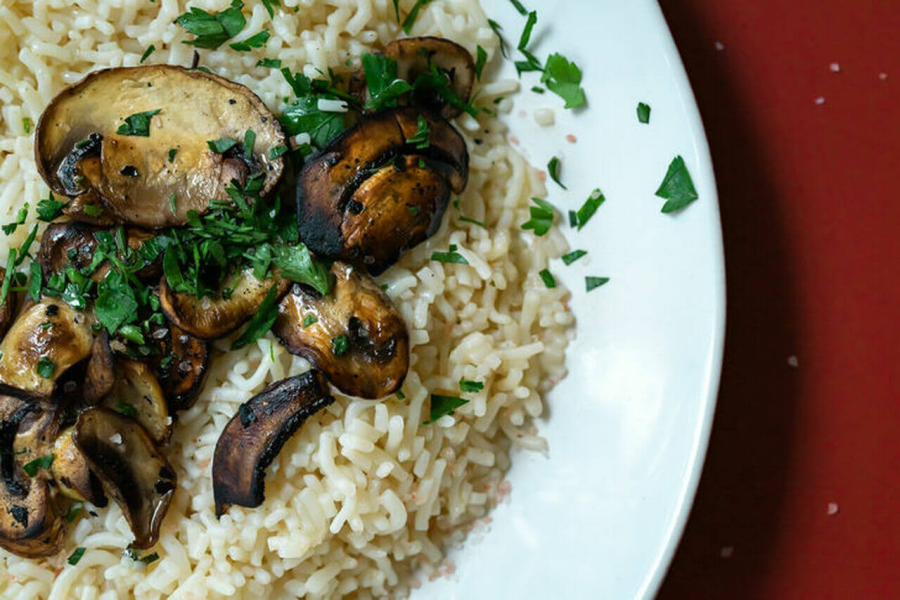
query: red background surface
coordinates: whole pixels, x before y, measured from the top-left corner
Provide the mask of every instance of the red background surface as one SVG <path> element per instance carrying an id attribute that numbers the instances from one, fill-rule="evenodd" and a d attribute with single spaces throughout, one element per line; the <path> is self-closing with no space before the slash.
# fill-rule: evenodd
<path id="1" fill-rule="evenodd" d="M 896 0 L 662 0 L 662 5 L 694 88 L 711 147 L 719 187 L 728 277 L 728 323 L 722 383 L 710 446 L 698 494 L 682 543 L 661 591 L 660 598 L 900 598 L 900 277 L 900 1 Z M 829 502 L 837 504 L 838 514 L 828 515 Z M 798 367 L 789 367 L 788 356 L 797 356 Z"/>

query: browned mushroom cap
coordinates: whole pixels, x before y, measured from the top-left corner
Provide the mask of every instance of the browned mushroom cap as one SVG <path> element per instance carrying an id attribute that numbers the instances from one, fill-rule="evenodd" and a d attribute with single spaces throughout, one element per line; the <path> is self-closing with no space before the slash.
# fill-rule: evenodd
<path id="1" fill-rule="evenodd" d="M 202 388 L 208 373 L 210 354 L 207 342 L 193 336 L 173 325 L 169 329 L 168 335 L 163 341 L 161 353 L 166 366 L 160 365 L 160 381 L 171 410 L 175 411 L 188 409 L 193 405 Z"/>
<path id="2" fill-rule="evenodd" d="M 102 406 L 132 418 L 139 423 L 155 443 L 164 444 L 169 438 L 171 430 L 167 401 L 157 379 L 149 367 L 144 363 L 123 357 L 116 362 L 114 383 L 110 391 L 102 400 Z"/>
<path id="3" fill-rule="evenodd" d="M 213 486 L 217 517 L 221 516 L 232 505 L 258 507 L 264 499 L 265 471 L 280 451 L 283 445 L 307 418 L 334 401 L 329 393 L 326 379 L 320 372 L 312 370 L 302 374 L 273 383 L 241 406 L 238 411 L 225 427 L 217 443 L 213 461 Z"/>
<path id="4" fill-rule="evenodd" d="M 395 392 L 401 387 L 409 366 L 408 332 L 402 317 L 388 298 L 369 277 L 346 264 L 337 262 L 331 267 L 337 282 L 326 297 L 304 286 L 296 285 L 282 301 L 272 331 L 284 346 L 292 353 L 303 356 L 326 374 L 330 382 L 346 394 L 366 398 L 379 398 Z"/>
<path id="5" fill-rule="evenodd" d="M 67 497 L 77 501 L 86 501 L 98 507 L 106 507 L 107 501 L 99 481 L 92 473 L 84 456 L 74 443 L 72 437 L 73 427 L 60 432 L 53 446 L 53 454 L 54 458 L 51 468 L 52 475 L 61 493 Z"/>
<path id="6" fill-rule="evenodd" d="M 43 233 L 37 259 L 41 266 L 44 277 L 48 278 L 54 273 L 61 273 L 68 265 L 80 270 L 91 265 L 100 241 L 94 236 L 97 232 L 110 230 L 80 222 L 61 222 L 50 224 Z M 131 250 L 138 251 L 148 241 L 154 237 L 152 233 L 136 228 L 127 228 L 125 237 L 126 242 Z M 161 272 L 161 265 L 159 259 L 146 265 L 135 274 L 142 282 L 158 278 Z M 91 273 L 91 280 L 101 281 L 109 271 L 109 265 L 104 261 Z"/>
<path id="7" fill-rule="evenodd" d="M 45 402 L 29 402 L 13 395 L 2 395 L 0 399 L 0 499 L 0 546 L 17 555 L 28 558 L 54 555 L 61 548 L 65 533 L 65 520 L 57 511 L 51 498 L 48 482 L 49 473 L 43 468 L 38 468 L 31 477 L 23 471 L 24 466 L 48 454 L 59 423 L 59 410 Z"/>
<path id="8" fill-rule="evenodd" d="M 91 356 L 86 367 L 83 389 L 83 399 L 87 405 L 95 405 L 112 390 L 116 377 L 116 361 L 115 356 L 110 347 L 110 338 L 108 333 L 105 329 L 94 339 Z"/>
<path id="9" fill-rule="evenodd" d="M 58 377 L 69 368 L 90 356 L 93 339 L 91 328 L 93 317 L 73 309 L 64 301 L 45 297 L 39 302 L 27 307 L 17 318 L 0 345 L 0 382 L 38 396 L 49 397 Z"/>
<path id="10" fill-rule="evenodd" d="M 135 536 L 134 547 L 140 549 L 148 548 L 158 540 L 159 529 L 175 491 L 177 482 L 175 472 L 156 448 L 144 430 L 137 422 L 101 407 L 95 407 L 82 412 L 74 426 L 73 440 L 86 459 L 91 469 L 99 478 L 107 494 L 120 506 Z"/>
<path id="11" fill-rule="evenodd" d="M 14 293 L 8 293 L 7 297 L 1 305 L 0 303 L 0 336 L 3 336 L 7 331 L 14 320 L 16 307 L 16 298 Z M 0 281 L 2 281 L 5 277 L 6 270 L 0 266 Z"/>
<path id="12" fill-rule="evenodd" d="M 127 223 L 154 228 L 186 223 L 188 211 L 205 212 L 211 199 L 226 198 L 225 189 L 233 179 L 243 183 L 254 173 L 264 174 L 261 194 L 267 194 L 279 180 L 284 166 L 283 158 L 270 159 L 269 150 L 287 143 L 280 125 L 258 97 L 245 87 L 206 72 L 165 65 L 98 70 L 59 93 L 43 112 L 35 131 L 35 153 L 39 172 L 53 191 L 74 199 L 66 211 L 79 220 L 100 223 Z M 227 138 L 239 142 L 224 154 L 215 153 L 206 142 Z M 245 153 L 240 142 L 249 129 L 256 135 L 252 152 Z M 140 114 L 137 120 L 150 123 L 129 132 L 129 117 Z M 87 205 L 102 209 L 99 216 L 84 212 Z M 175 210 L 170 209 L 169 197 L 176 195 Z"/>
<path id="13" fill-rule="evenodd" d="M 227 298 L 220 293 L 214 297 L 199 298 L 191 294 L 175 292 L 164 277 L 159 292 L 161 308 L 169 321 L 181 329 L 201 339 L 213 339 L 221 337 L 236 329 L 255 314 L 270 288 L 276 284 L 279 298 L 286 292 L 290 284 L 288 280 L 278 277 L 271 276 L 261 281 L 254 277 L 251 269 L 244 269 L 224 279 L 220 286 L 220 290 L 231 290 Z"/>
<path id="14" fill-rule="evenodd" d="M 448 76 L 451 89 L 457 98 L 464 103 L 468 102 L 476 74 L 475 64 L 470 53 L 461 46 L 447 39 L 434 37 L 415 37 L 396 40 L 388 44 L 384 49 L 383 54 L 397 63 L 397 77 L 413 84 L 419 75 L 427 74 L 432 64 Z M 421 88 L 413 92 L 412 103 L 439 113 L 447 119 L 460 115 L 461 109 L 452 105 L 434 91 L 426 88 Z M 361 68 L 351 80 L 350 91 L 364 103 L 370 98 L 365 81 L 365 73 Z"/>
<path id="15" fill-rule="evenodd" d="M 423 241 L 437 229 L 447 205 L 450 189 L 458 193 L 464 189 L 468 175 L 468 155 L 464 141 L 452 126 L 442 119 L 410 109 L 384 111 L 363 121 L 336 138 L 316 157 L 307 162 L 299 176 L 297 187 L 299 236 L 319 256 L 344 260 L 366 268 L 370 273 L 377 274 L 389 266 L 407 249 Z M 419 148 L 405 141 L 416 134 L 420 115 L 430 130 L 428 148 Z"/>

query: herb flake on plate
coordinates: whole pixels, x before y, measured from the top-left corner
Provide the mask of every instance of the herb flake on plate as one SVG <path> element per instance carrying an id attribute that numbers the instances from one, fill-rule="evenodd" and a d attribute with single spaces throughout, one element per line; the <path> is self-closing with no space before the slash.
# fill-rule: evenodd
<path id="1" fill-rule="evenodd" d="M 448 396 L 436 394 L 431 394 L 430 411 L 430 418 L 422 424 L 429 424 L 433 423 L 442 417 L 448 415 L 452 415 L 456 409 L 468 403 L 470 401 L 454 396 Z"/>
<path id="2" fill-rule="evenodd" d="M 650 119 L 651 107 L 643 102 L 639 102 L 636 109 L 637 117 L 640 123 L 644 124 L 648 124 Z"/>
<path id="3" fill-rule="evenodd" d="M 698 195 L 688 172 L 683 158 L 679 155 L 672 160 L 666 174 L 655 195 L 667 200 L 660 212 L 671 213 L 682 209 L 698 199 Z"/>

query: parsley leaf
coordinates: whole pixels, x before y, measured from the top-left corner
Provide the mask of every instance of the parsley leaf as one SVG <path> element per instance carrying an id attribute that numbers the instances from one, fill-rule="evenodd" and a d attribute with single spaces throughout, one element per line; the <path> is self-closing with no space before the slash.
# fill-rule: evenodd
<path id="1" fill-rule="evenodd" d="M 487 229 L 485 223 L 460 215 L 459 217 L 459 221 L 476 225 L 482 228 Z"/>
<path id="2" fill-rule="evenodd" d="M 168 162 L 171 163 L 173 162 L 178 151 L 178 149 L 174 148 L 168 150 L 167 154 L 168 158 Z"/>
<path id="3" fill-rule="evenodd" d="M 419 12 L 421 8 L 431 3 L 433 0 L 417 0 L 412 8 L 403 22 L 401 27 L 404 32 L 409 35 L 416 20 Z"/>
<path id="4" fill-rule="evenodd" d="M 155 552 L 145 556 L 141 557 L 137 551 L 133 548 L 133 544 L 129 544 L 125 549 L 125 554 L 132 560 L 136 562 L 141 562 L 145 564 L 149 564 L 159 559 L 159 555 Z"/>
<path id="5" fill-rule="evenodd" d="M 397 106 L 397 99 L 413 90 L 413 86 L 408 82 L 397 77 L 398 67 L 396 61 L 382 55 L 365 53 L 362 57 L 362 64 L 365 75 L 366 84 L 369 92 L 369 98 L 364 108 L 378 111 L 385 108 Z"/>
<path id="6" fill-rule="evenodd" d="M 457 252 L 456 251 L 457 247 L 454 245 L 450 245 L 448 252 L 433 252 L 431 256 L 431 260 L 444 263 L 461 264 L 469 264 L 466 258 Z"/>
<path id="7" fill-rule="evenodd" d="M 479 80 L 481 79 L 482 73 L 487 61 L 487 53 L 481 45 L 478 45 L 476 49 L 476 54 L 477 56 L 475 65 L 476 75 Z"/>
<path id="8" fill-rule="evenodd" d="M 274 18 L 274 11 L 275 7 L 280 7 L 280 0 L 262 0 L 263 5 L 266 10 L 271 18 Z"/>
<path id="9" fill-rule="evenodd" d="M 258 340 L 270 329 L 278 314 L 277 301 L 277 296 L 278 288 L 277 284 L 273 284 L 260 304 L 257 311 L 249 321 L 246 327 L 237 340 L 232 344 L 231 349 L 234 350 L 242 348 Z"/>
<path id="10" fill-rule="evenodd" d="M 215 140 L 206 141 L 208 146 L 215 154 L 223 154 L 227 152 L 237 145 L 238 141 L 228 138 L 223 137 Z"/>
<path id="11" fill-rule="evenodd" d="M 103 212 L 102 207 L 95 205 L 88 204 L 83 206 L 82 209 L 84 213 L 90 216 L 99 216 Z"/>
<path id="12" fill-rule="evenodd" d="M 156 50 L 155 45 L 151 44 L 147 48 L 140 58 L 140 64 L 143 64 L 148 57 Z"/>
<path id="13" fill-rule="evenodd" d="M 146 111 L 133 114 L 124 119 L 124 123 L 118 127 L 116 133 L 120 135 L 131 136 L 149 137 L 149 130 L 151 119 L 153 116 L 161 112 L 161 108 L 156 110 Z"/>
<path id="14" fill-rule="evenodd" d="M 470 401 L 454 396 L 447 396 L 436 394 L 431 394 L 430 411 L 430 419 L 422 424 L 429 424 L 433 423 L 442 417 L 449 414 L 453 414 L 456 409 L 468 403 Z"/>
<path id="15" fill-rule="evenodd" d="M 557 285 L 555 279 L 548 269 L 545 268 L 539 272 L 539 274 L 545 285 L 549 289 L 555 288 Z"/>
<path id="16" fill-rule="evenodd" d="M 282 61 L 279 59 L 273 59 L 265 58 L 257 61 L 256 66 L 275 69 L 280 69 L 282 66 Z"/>
<path id="17" fill-rule="evenodd" d="M 524 6 L 518 1 L 520 0 L 510 0 L 510 1 L 519 13 L 524 16 L 528 14 L 528 12 Z"/>
<path id="18" fill-rule="evenodd" d="M 414 145 L 416 149 L 424 149 L 430 147 L 430 137 L 431 131 L 426 120 L 423 115 L 419 114 L 417 120 L 417 132 L 411 137 L 406 139 L 406 143 L 409 144 Z"/>
<path id="19" fill-rule="evenodd" d="M 497 37 L 499 41 L 501 53 L 504 58 L 508 58 L 508 48 L 507 43 L 501 34 L 502 27 L 495 20 L 488 19 L 488 23 L 491 28 Z"/>
<path id="20" fill-rule="evenodd" d="M 49 454 L 31 461 L 22 466 L 24 472 L 30 477 L 35 477 L 39 469 L 48 469 L 52 464 L 55 458 L 53 454 Z"/>
<path id="21" fill-rule="evenodd" d="M 564 263 L 568 266 L 575 262 L 579 259 L 587 254 L 587 251 L 583 250 L 575 250 L 561 257 Z"/>
<path id="22" fill-rule="evenodd" d="M 559 53 L 554 53 L 547 58 L 544 68 L 544 73 L 541 79 L 548 89 L 565 100 L 565 108 L 576 108 L 586 104 L 584 91 L 581 87 L 582 73 L 578 66 L 571 62 Z"/>
<path id="23" fill-rule="evenodd" d="M 115 406 L 116 411 L 125 416 L 131 417 L 137 415 L 137 410 L 130 404 L 125 403 L 121 402 L 117 402 Z"/>
<path id="24" fill-rule="evenodd" d="M 67 559 L 68 564 L 73 565 L 77 565 L 83 556 L 86 550 L 86 547 L 77 547 L 73 552 Z"/>
<path id="25" fill-rule="evenodd" d="M 180 15 L 175 21 L 177 25 L 189 33 L 196 35 L 195 39 L 183 43 L 205 49 L 215 49 L 239 33 L 246 24 L 246 20 L 241 11 L 244 3 L 239 0 L 233 0 L 230 8 L 214 15 L 196 7 L 191 8 L 190 12 Z"/>
<path id="26" fill-rule="evenodd" d="M 101 324 L 112 334 L 116 333 L 119 327 L 131 320 L 137 312 L 139 306 L 133 290 L 126 277 L 118 271 L 112 271 L 98 285 L 98 295 L 94 305 L 96 315 Z"/>
<path id="27" fill-rule="evenodd" d="M 550 159 L 547 166 L 549 175 L 553 181 L 559 185 L 562 189 L 568 189 L 565 185 L 561 183 L 559 176 L 560 162 L 558 157 L 555 156 Z"/>
<path id="28" fill-rule="evenodd" d="M 598 277 L 587 276 L 585 279 L 586 287 L 586 291 L 589 292 L 607 283 L 610 279 L 607 277 Z"/>
<path id="29" fill-rule="evenodd" d="M 40 300 L 42 285 L 42 272 L 40 264 L 36 261 L 32 261 L 29 266 L 30 274 L 29 296 L 36 301 Z"/>
<path id="30" fill-rule="evenodd" d="M 32 122 L 30 118 L 26 117 L 25 116 L 22 120 L 23 128 L 26 134 L 30 134 L 32 129 Z"/>
<path id="31" fill-rule="evenodd" d="M 324 264 L 312 258 L 306 246 L 302 242 L 292 246 L 280 245 L 272 247 L 272 262 L 281 272 L 283 276 L 295 282 L 309 285 L 324 295 L 328 294 L 330 287 L 329 271 Z"/>
<path id="32" fill-rule="evenodd" d="M 52 375 L 55 369 L 55 363 L 51 360 L 45 356 L 39 358 L 36 368 L 36 371 L 38 375 L 45 379 L 49 379 Z"/>
<path id="33" fill-rule="evenodd" d="M 595 189 L 577 212 L 576 215 L 577 227 L 579 231 L 582 229 L 594 214 L 599 207 L 605 202 L 605 198 L 599 189 Z"/>
<path id="34" fill-rule="evenodd" d="M 256 138 L 256 133 L 252 130 L 248 129 L 245 133 L 242 146 L 243 152 L 248 156 L 252 156 Z"/>
<path id="35" fill-rule="evenodd" d="M 2 226 L 2 230 L 6 235 L 10 235 L 17 229 L 18 225 L 24 224 L 27 217 L 29 207 L 29 203 L 27 201 L 18 212 L 14 221 L 8 224 Z"/>
<path id="36" fill-rule="evenodd" d="M 392 2 L 395 13 L 396 22 L 400 25 L 399 1 L 399 0 L 392 0 Z"/>
<path id="37" fill-rule="evenodd" d="M 637 115 L 639 122 L 645 124 L 649 123 L 651 110 L 650 106 L 642 102 L 639 102 L 636 109 Z"/>
<path id="38" fill-rule="evenodd" d="M 318 98 L 314 95 L 308 95 L 299 98 L 286 107 L 283 111 L 280 120 L 288 134 L 292 136 L 302 133 L 308 133 L 313 144 L 320 148 L 325 146 L 331 139 L 343 131 L 344 127 L 344 113 L 330 112 L 321 111 L 318 107 Z"/>
<path id="39" fill-rule="evenodd" d="M 528 15 L 525 26 L 521 35 L 517 48 L 521 51 L 525 51 L 529 43 L 533 28 L 537 21 L 537 16 L 536 11 L 531 11 Z"/>
<path id="40" fill-rule="evenodd" d="M 304 329 L 316 323 L 318 320 L 316 316 L 312 314 L 308 314 L 302 321 L 302 326 Z"/>
<path id="41" fill-rule="evenodd" d="M 271 160 L 275 160 L 283 155 L 289 151 L 288 147 L 283 145 L 279 145 L 274 147 L 270 148 L 268 155 Z"/>
<path id="42" fill-rule="evenodd" d="M 271 35 L 267 29 L 265 29 L 242 41 L 229 44 L 229 47 L 236 51 L 243 52 L 248 52 L 255 48 L 260 48 L 268 41 Z"/>
<path id="43" fill-rule="evenodd" d="M 349 349 L 349 340 L 347 336 L 342 334 L 332 339 L 332 350 L 334 355 L 339 357 L 347 353 Z"/>
<path id="44" fill-rule="evenodd" d="M 555 210 L 553 206 L 544 200 L 537 198 L 531 198 L 536 205 L 530 207 L 530 220 L 520 226 L 524 230 L 533 230 L 536 236 L 543 236 L 549 231 L 553 223 Z"/>
<path id="45" fill-rule="evenodd" d="M 80 502 L 74 502 L 70 507 L 65 516 L 66 521 L 69 523 L 73 522 L 78 515 L 83 509 L 83 504 Z"/>
<path id="46" fill-rule="evenodd" d="M 665 213 L 671 213 L 682 209 L 699 198 L 684 162 L 683 158 L 679 155 L 674 158 L 670 164 L 667 172 L 655 195 L 667 200 L 661 211 Z"/>
<path id="47" fill-rule="evenodd" d="M 459 382 L 459 386 L 462 391 L 468 393 L 475 393 L 481 391 L 484 387 L 484 383 L 476 381 L 464 380 L 461 379 Z"/>

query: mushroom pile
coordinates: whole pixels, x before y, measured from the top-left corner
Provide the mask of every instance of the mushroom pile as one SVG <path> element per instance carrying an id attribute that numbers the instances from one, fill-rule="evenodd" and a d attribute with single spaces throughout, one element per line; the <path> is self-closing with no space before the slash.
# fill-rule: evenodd
<path id="1" fill-rule="evenodd" d="M 110 498 L 119 505 L 133 532 L 135 549 L 153 546 L 177 486 L 177 474 L 165 456 L 178 411 L 190 408 L 200 394 L 214 354 L 209 342 L 232 334 L 255 339 L 270 328 L 283 347 L 311 362 L 312 370 L 274 383 L 242 405 L 220 435 L 211 469 L 217 517 L 234 505 L 254 507 L 263 503 L 265 471 L 290 436 L 310 417 L 333 401 L 330 385 L 348 395 L 374 400 L 399 391 L 409 367 L 409 344 L 405 320 L 373 278 L 439 229 L 451 193 L 460 193 L 466 185 L 469 161 L 464 140 L 448 121 L 469 98 L 475 71 L 471 55 L 454 43 L 434 38 L 410 38 L 387 45 L 381 58 L 396 61 L 398 76 L 410 82 L 436 68 L 452 87 L 439 93 L 417 86 L 382 110 L 368 111 L 364 71 L 349 82 L 352 125 L 305 159 L 292 150 L 281 123 L 249 89 L 202 70 L 163 65 L 99 70 L 60 93 L 45 110 L 34 133 L 38 172 L 62 202 L 41 237 L 26 295 L 22 293 L 25 274 L 0 271 L 4 283 L 0 317 L 0 547 L 26 558 L 52 555 L 62 548 L 72 501 L 104 507 Z M 185 288 L 186 266 L 169 257 L 191 229 L 212 254 L 220 253 L 225 232 L 199 229 L 203 215 L 250 211 L 286 192 L 296 196 L 296 238 L 279 249 L 318 275 L 319 286 L 286 262 L 252 263 L 239 256 L 191 277 L 205 282 L 203 287 Z"/>

